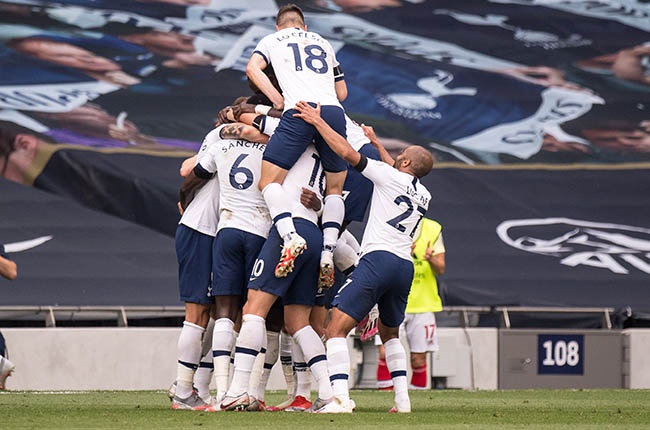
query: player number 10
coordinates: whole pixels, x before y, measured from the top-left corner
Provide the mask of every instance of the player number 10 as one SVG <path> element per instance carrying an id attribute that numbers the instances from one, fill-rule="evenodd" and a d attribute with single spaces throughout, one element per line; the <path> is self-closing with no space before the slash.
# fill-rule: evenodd
<path id="1" fill-rule="evenodd" d="M 562 366 L 567 365 L 572 367 L 578 365 L 580 360 L 579 351 L 579 346 L 578 342 L 574 341 L 565 342 L 564 340 L 559 340 L 555 342 L 548 340 L 542 344 L 545 351 L 545 357 L 542 363 L 545 366 Z"/>

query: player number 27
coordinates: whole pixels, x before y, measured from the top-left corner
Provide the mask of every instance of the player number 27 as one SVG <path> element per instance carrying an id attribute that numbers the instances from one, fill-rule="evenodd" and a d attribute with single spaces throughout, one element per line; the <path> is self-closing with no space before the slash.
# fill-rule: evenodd
<path id="1" fill-rule="evenodd" d="M 406 205 L 406 210 L 402 213 L 396 217 L 386 222 L 401 232 L 405 232 L 406 227 L 400 223 L 408 218 L 412 214 L 414 210 L 413 206 L 410 200 L 407 196 L 401 195 L 394 200 L 394 202 L 397 206 Z M 409 235 L 412 239 L 418 226 L 426 212 L 426 209 L 420 206 L 417 206 L 417 210 L 419 214 L 418 219 Z"/>
<path id="2" fill-rule="evenodd" d="M 305 66 L 309 69 L 319 74 L 325 74 L 328 70 L 328 66 L 326 60 L 327 54 L 321 46 L 315 44 L 304 46 L 303 50 L 305 55 Z M 286 45 L 291 48 L 292 48 L 293 52 L 295 67 L 296 71 L 303 71 L 302 55 L 300 47 L 297 43 L 290 43 Z"/>

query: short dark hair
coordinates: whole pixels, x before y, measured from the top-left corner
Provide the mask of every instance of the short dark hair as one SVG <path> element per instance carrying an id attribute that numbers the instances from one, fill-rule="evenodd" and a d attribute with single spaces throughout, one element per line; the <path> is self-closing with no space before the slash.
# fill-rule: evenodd
<path id="1" fill-rule="evenodd" d="M 55 142 L 52 138 L 30 129 L 9 121 L 0 120 L 0 156 L 5 157 L 15 150 L 15 145 L 16 137 L 21 134 L 26 134 L 34 136 L 49 143 Z"/>
<path id="2" fill-rule="evenodd" d="M 295 21 L 296 24 L 304 25 L 304 15 L 301 8 L 295 4 L 291 3 L 280 7 L 276 17 L 276 25 L 281 26 L 288 22 Z M 291 14 L 297 15 L 297 17 L 292 17 Z"/>
<path id="3" fill-rule="evenodd" d="M 0 177 L 3 176 L 7 167 L 10 154 L 16 150 L 16 140 L 18 135 L 23 134 L 27 134 L 32 135 L 47 142 L 53 142 L 53 140 L 47 136 L 46 136 L 27 128 L 8 121 L 0 120 L 0 155 L 4 160 L 0 166 Z"/>

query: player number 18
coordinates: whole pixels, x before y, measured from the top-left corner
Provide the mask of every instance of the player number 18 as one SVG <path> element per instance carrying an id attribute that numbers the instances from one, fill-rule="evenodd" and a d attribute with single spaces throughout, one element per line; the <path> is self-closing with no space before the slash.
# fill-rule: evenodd
<path id="1" fill-rule="evenodd" d="M 305 56 L 305 66 L 309 69 L 319 74 L 325 74 L 328 70 L 328 66 L 326 60 L 327 54 L 321 46 L 314 44 L 308 45 L 303 48 Z M 295 67 L 296 71 L 303 71 L 302 54 L 299 45 L 296 43 L 290 43 L 286 45 L 291 48 L 292 48 L 293 52 Z"/>

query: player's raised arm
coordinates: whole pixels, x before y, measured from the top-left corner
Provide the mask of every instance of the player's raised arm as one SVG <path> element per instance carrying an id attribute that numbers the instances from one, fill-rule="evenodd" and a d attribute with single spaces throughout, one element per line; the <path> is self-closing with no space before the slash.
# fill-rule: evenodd
<path id="1" fill-rule="evenodd" d="M 390 165 L 394 165 L 395 161 L 385 148 L 379 141 L 374 131 L 373 127 L 362 124 L 361 127 L 365 135 L 369 140 L 373 146 L 377 149 L 380 155 L 381 160 L 386 163 Z"/>
<path id="2" fill-rule="evenodd" d="M 269 78 L 263 71 L 267 66 L 267 61 L 260 53 L 254 52 L 248 62 L 246 69 L 246 73 L 248 77 L 272 102 L 274 108 L 282 110 L 284 104 L 284 99 L 278 90 L 274 87 Z"/>
<path id="3" fill-rule="evenodd" d="M 223 127 L 220 132 L 220 137 L 223 139 L 244 139 L 252 142 L 265 143 L 268 141 L 269 137 L 261 132 L 256 128 L 250 125 L 242 123 L 232 123 Z"/>
<path id="4" fill-rule="evenodd" d="M 299 101 L 294 108 L 299 112 L 293 115 L 300 118 L 308 123 L 314 125 L 323 138 L 327 143 L 340 157 L 344 159 L 354 167 L 361 161 L 361 155 L 356 151 L 352 147 L 345 138 L 335 131 L 324 121 L 320 115 L 320 104 L 315 108 L 304 101 Z"/>

